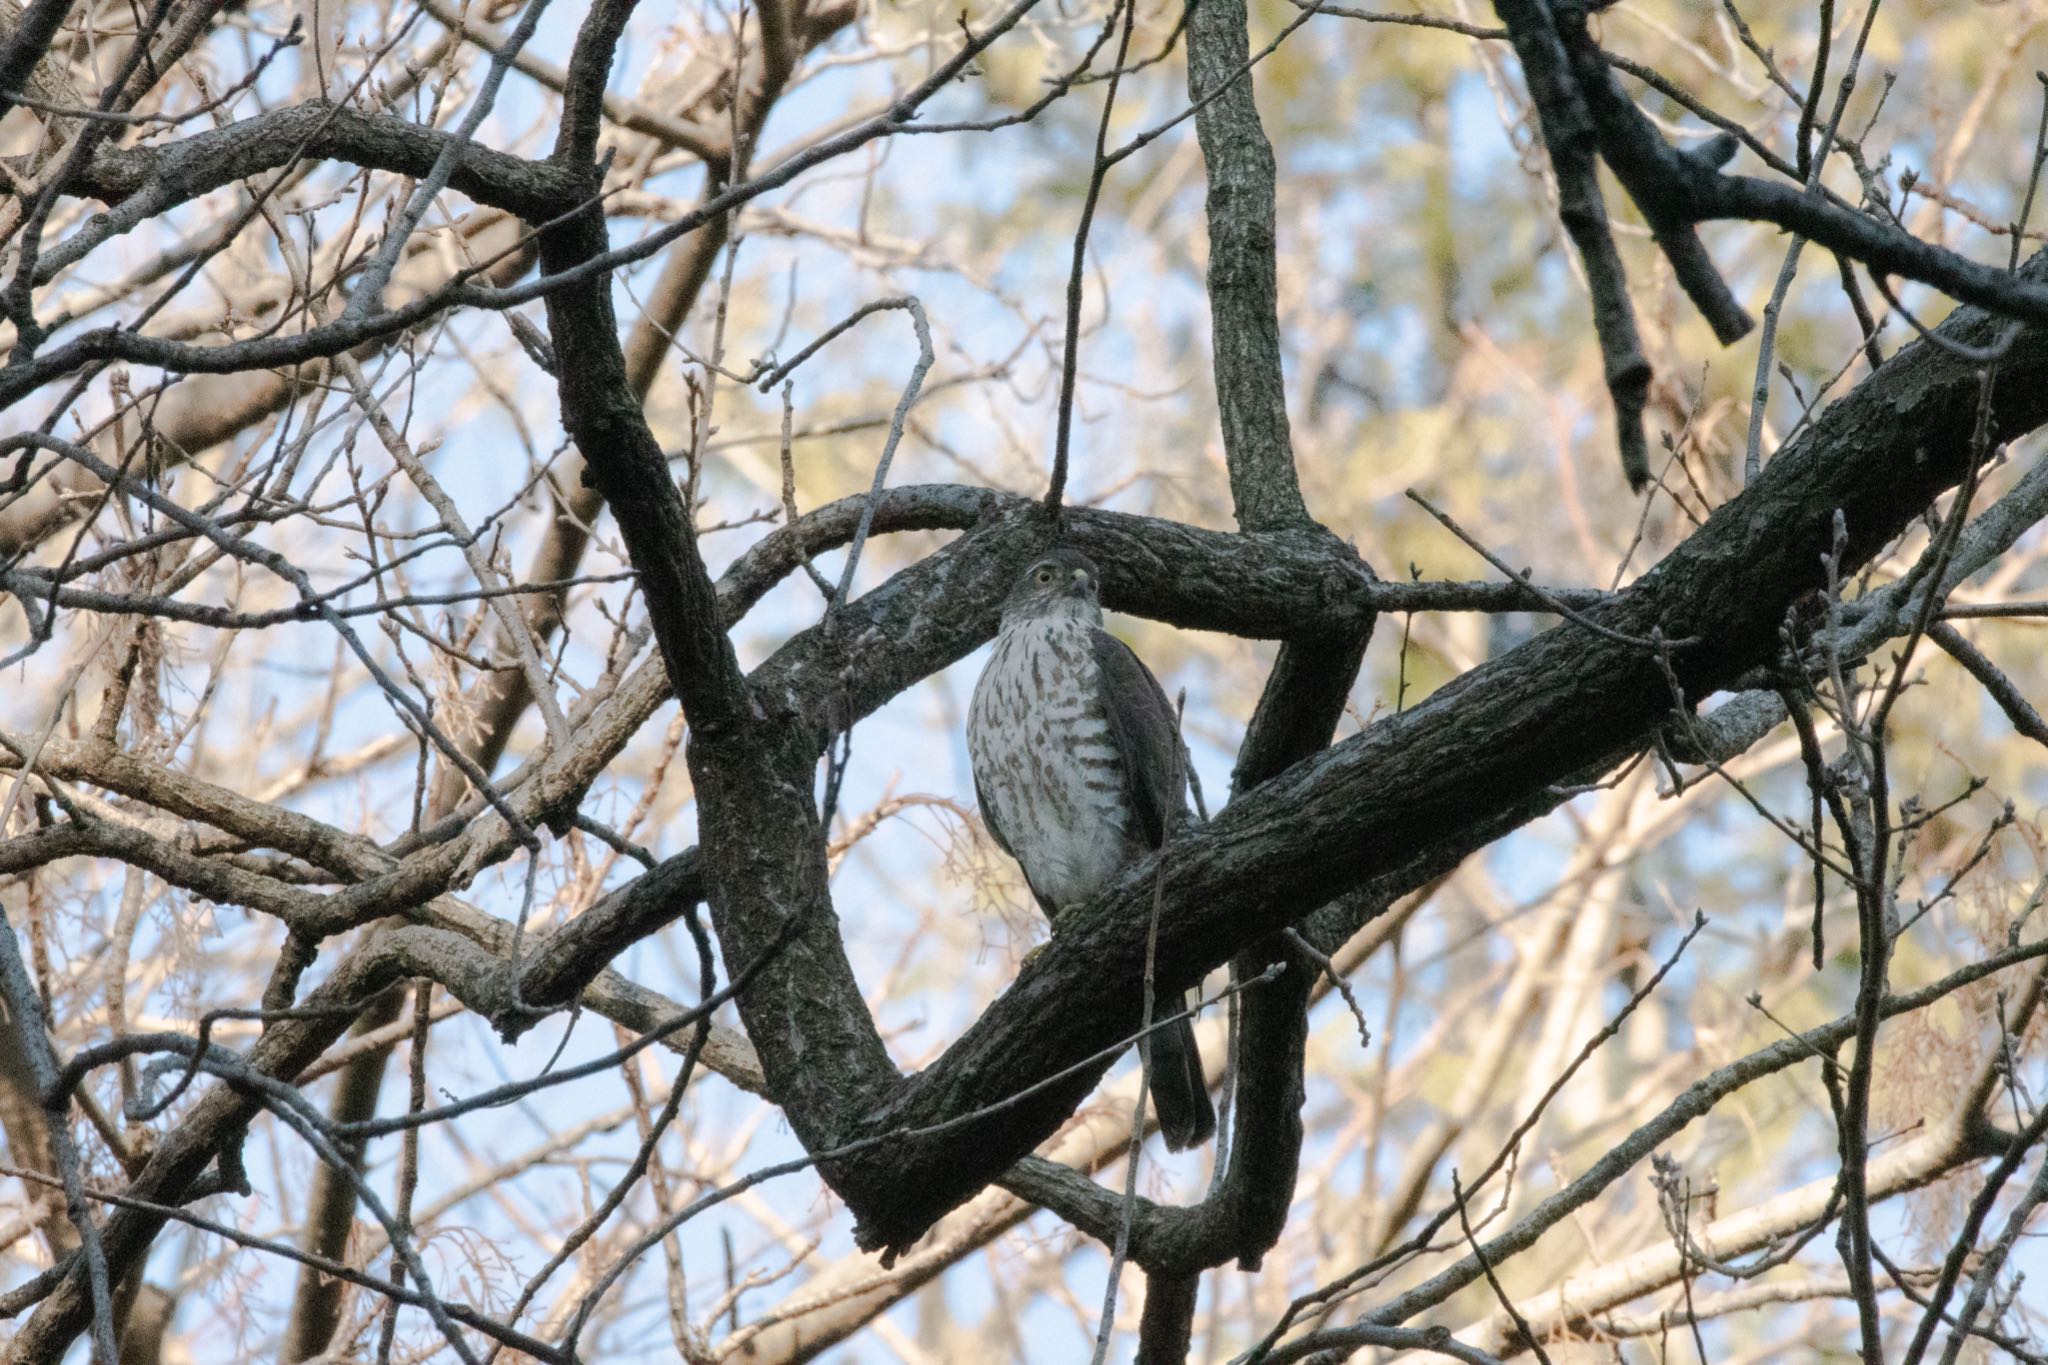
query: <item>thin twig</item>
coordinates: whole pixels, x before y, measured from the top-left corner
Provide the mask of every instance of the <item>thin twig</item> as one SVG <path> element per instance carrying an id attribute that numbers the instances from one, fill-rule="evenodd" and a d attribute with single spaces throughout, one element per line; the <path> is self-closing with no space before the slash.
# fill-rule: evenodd
<path id="1" fill-rule="evenodd" d="M 1077 379 L 1080 317 L 1083 299 L 1087 240 L 1106 174 L 1114 163 L 1105 157 L 1106 139 L 1135 22 L 1136 0 L 1116 0 L 1124 15 L 1114 67 L 1106 86 L 1094 147 L 1089 180 L 1073 242 L 1070 270 L 1066 291 L 1064 334 L 1053 465 L 1044 504 L 1048 511 L 1057 513 L 1061 508 L 1068 476 L 1073 412 Z"/>

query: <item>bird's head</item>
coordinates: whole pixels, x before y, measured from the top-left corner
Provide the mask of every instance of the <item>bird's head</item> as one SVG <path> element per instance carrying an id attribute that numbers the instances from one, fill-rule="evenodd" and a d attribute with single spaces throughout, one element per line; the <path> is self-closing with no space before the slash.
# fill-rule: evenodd
<path id="1" fill-rule="evenodd" d="M 1003 606 L 1002 619 L 1005 628 L 1020 621 L 1048 619 L 1074 619 L 1100 625 L 1102 616 L 1098 595 L 1098 573 L 1092 561 L 1072 550 L 1056 550 L 1032 562 L 1014 584 Z"/>

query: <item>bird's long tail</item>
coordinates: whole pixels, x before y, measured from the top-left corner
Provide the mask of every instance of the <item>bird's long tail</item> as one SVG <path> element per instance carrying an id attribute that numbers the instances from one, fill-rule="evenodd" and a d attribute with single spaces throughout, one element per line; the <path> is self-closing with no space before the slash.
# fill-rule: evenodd
<path id="1" fill-rule="evenodd" d="M 1168 1150 L 1179 1151 L 1194 1147 L 1214 1135 L 1217 1117 L 1207 1089 L 1202 1063 L 1191 1020 L 1184 1019 L 1150 1034 L 1141 1044 L 1147 1051 L 1150 1070 L 1149 1091 Z"/>

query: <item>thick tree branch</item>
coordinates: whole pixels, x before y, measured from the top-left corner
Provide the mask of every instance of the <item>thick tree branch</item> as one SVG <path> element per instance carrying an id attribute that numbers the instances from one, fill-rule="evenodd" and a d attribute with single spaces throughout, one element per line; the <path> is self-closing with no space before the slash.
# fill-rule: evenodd
<path id="1" fill-rule="evenodd" d="M 733 214 L 711 218 L 701 230 L 674 244 L 623 347 L 630 391 L 644 403 L 666 361 L 675 354 L 675 337 L 710 276 L 712 266 L 728 240 Z M 589 532 L 603 508 L 597 492 L 583 481 L 581 460 L 573 460 L 550 484 L 550 493 L 561 498 L 562 506 L 548 521 L 546 535 L 528 570 L 529 581 L 553 582 L 573 578 L 589 542 Z M 730 83 L 741 90 L 737 118 L 711 163 L 729 177 L 732 148 L 723 144 L 735 135 L 745 147 L 755 141 L 791 75 L 791 62 L 752 52 L 745 71 L 735 73 Z M 475 757 L 488 770 L 501 756 L 519 718 L 534 700 L 520 673 L 507 673 L 482 703 Z M 795 47 L 787 54 L 792 60 L 829 39 L 854 17 L 852 6 L 839 2 L 810 9 L 792 2 L 789 14 L 776 7 L 785 29 L 794 18 L 797 31 L 783 35 Z M 536 636 L 547 639 L 559 623 L 562 594 L 528 608 Z M 717 113 L 716 101 L 709 92 L 696 110 L 700 120 Z M 460 782 L 459 773 L 443 774 L 450 788 Z M 613 118 L 621 117 L 608 96 L 605 107 Z M 713 81 L 711 91 L 724 88 L 727 82 Z"/>
<path id="2" fill-rule="evenodd" d="M 1265 784 L 1166 855 L 1166 907 L 1157 944 L 1162 988 L 1181 989 L 1248 943 L 1299 918 L 1303 905 L 1317 904 L 1428 854 L 1508 806 L 1555 804 L 1554 785 L 1641 743 L 1673 708 L 1672 679 L 1693 702 L 1774 657 L 1786 606 L 1821 582 L 1819 560 L 1838 510 L 1848 524 L 1847 566 L 1863 563 L 1964 472 L 1975 418 L 1976 372 L 1941 349 L 1925 343 L 1907 348 L 1789 445 L 1759 483 L 1729 503 L 1643 579 L 1592 614 L 1619 636 L 1696 640 L 1665 659 L 1567 623 L 1462 677 L 1410 712 L 1387 720 Z M 987 1106 L 1062 1071 L 1130 1032 L 1136 1009 L 1116 992 L 1093 991 L 1099 1011 L 1074 1010 L 1087 982 L 1138 978 L 1144 958 L 1142 902 L 1159 871 L 1145 862 L 1114 892 L 1076 914 L 1060 937 L 946 1054 L 867 1120 L 866 1131 L 920 1130 Z M 901 1247 L 1053 1129 L 1081 1086 L 1070 1080 L 1003 1110 L 1001 1120 L 905 1140 L 861 1161 L 839 1181 L 868 1247 Z M 2026 327 L 2008 349 L 1992 405 L 1993 441 L 2002 442 L 2048 419 L 2048 329 Z M 1948 339 L 1981 345 L 2004 325 L 1971 308 L 1943 324 Z"/>
<path id="3" fill-rule="evenodd" d="M 1734 298 L 1693 229 L 1694 218 L 1672 213 L 1652 188 L 1654 178 L 1643 165 L 1642 151 L 1652 144 L 1664 155 L 1682 160 L 1622 93 L 1610 65 L 1586 31 L 1586 6 L 1573 0 L 1554 6 L 1555 31 L 1571 54 L 1569 72 L 1559 72 L 1562 79 L 1573 84 L 1589 113 L 1601 153 L 1643 213 L 1677 280 L 1724 345 L 1745 336 L 1755 323 Z M 1722 137 L 1702 146 L 1699 161 L 1688 161 L 1709 174 L 1734 151 L 1733 139 Z"/>
<path id="4" fill-rule="evenodd" d="M 18 12 L 18 21 L 0 30 L 0 115 L 4 115 L 14 104 L 13 96 L 26 89 L 72 8 L 73 0 L 31 0 L 30 4 Z"/>
<path id="5" fill-rule="evenodd" d="M 1239 0 L 1200 0 L 1187 8 L 1188 81 L 1207 178 L 1208 276 L 1214 380 L 1238 525 L 1245 532 L 1314 527 L 1299 490 L 1289 429 L 1277 312 L 1276 170 L 1254 97 L 1246 12 Z M 1243 998 L 1237 1049 L 1237 1090 L 1229 1166 L 1196 1220 L 1200 1262 L 1211 1265 L 1233 1256 L 1247 1269 L 1255 1268 L 1285 1226 L 1299 1162 L 1311 967 L 1276 934 L 1244 951 L 1231 965 L 1235 981 L 1259 981 L 1277 966 L 1281 974 Z M 1328 622 L 1284 640 L 1232 772 L 1232 800 L 1330 743 L 1375 622 L 1368 614 L 1342 623 Z M 1156 1280 L 1145 1311 L 1158 1333 L 1154 1299 L 1175 1305 Z M 1351 553 L 1331 536 L 1329 550 L 1333 563 Z M 1355 571 L 1369 581 L 1371 572 L 1360 560 Z"/>
<path id="6" fill-rule="evenodd" d="M 875 1095 L 893 1087 L 896 1074 L 857 988 L 831 908 L 823 827 L 811 794 L 816 755 L 790 706 L 775 698 L 764 708 L 739 670 L 685 504 L 646 422 L 626 369 L 605 274 L 548 296 L 551 333 L 559 351 L 579 358 L 560 386 L 563 420 L 584 458 L 587 478 L 609 505 L 636 566 L 667 676 L 691 726 L 687 755 L 699 802 L 701 836 L 719 941 L 728 966 L 775 957 L 738 1004 L 762 1059 L 785 1057 L 785 1039 L 805 1052 L 802 1066 L 765 1065 L 770 1091 L 812 1150 L 834 1144 L 852 1095 Z M 594 149 L 605 74 L 631 0 L 613 0 L 592 11 L 571 58 L 558 160 L 586 164 Z M 563 272 L 604 256 L 608 245 L 602 218 L 594 208 L 543 234 L 543 268 Z M 836 645 L 837 616 L 827 622 Z M 795 1020 L 787 1007 L 805 1001 Z"/>
<path id="7" fill-rule="evenodd" d="M 1196 1305 L 1199 1276 L 1153 1273 L 1147 1275 L 1135 1365 L 1182 1365 L 1187 1359 L 1192 1337 L 1192 1320 Z"/>
<path id="8" fill-rule="evenodd" d="M 1242 0 L 1200 0 L 1187 6 L 1187 85 L 1207 174 L 1206 214 L 1209 239 L 1208 286 L 1215 387 L 1234 502 L 1240 527 L 1251 532 L 1308 525 L 1290 442 L 1277 314 L 1275 160 L 1258 116 L 1250 73 L 1246 13 Z"/>
<path id="9" fill-rule="evenodd" d="M 427 175 L 454 135 L 393 115 L 365 112 L 317 99 L 275 110 L 159 146 L 103 147 L 62 184 L 62 192 L 104 200 L 111 207 L 39 259 L 37 279 L 45 281 L 98 245 L 216 189 L 302 159 L 334 160 L 414 177 Z M 561 167 L 470 144 L 449 179 L 450 187 L 480 203 L 500 208 L 530 222 L 543 222 L 573 207 L 581 183 Z"/>
<path id="10" fill-rule="evenodd" d="M 716 594 L 675 481 L 627 380 L 607 275 L 550 294 L 547 300 L 550 334 L 558 352 L 577 356 L 577 364 L 563 373 L 558 387 L 563 424 L 584 457 L 586 477 L 612 510 L 636 569 L 672 685 L 696 733 L 721 730 L 742 722 L 752 709 L 738 664 L 724 632 Z M 569 268 L 606 250 L 606 229 L 594 206 L 542 235 L 542 268 L 553 271 Z"/>

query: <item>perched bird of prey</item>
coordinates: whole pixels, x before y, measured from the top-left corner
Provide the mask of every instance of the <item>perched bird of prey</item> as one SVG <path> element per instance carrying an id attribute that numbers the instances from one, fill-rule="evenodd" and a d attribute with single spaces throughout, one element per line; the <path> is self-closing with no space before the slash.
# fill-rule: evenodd
<path id="1" fill-rule="evenodd" d="M 1156 678 L 1129 648 L 1103 629 L 1096 567 L 1080 554 L 1060 550 L 1031 564 L 1004 602 L 999 636 L 972 698 L 967 731 L 977 797 L 984 822 L 997 843 L 1020 864 L 1032 893 L 1057 930 L 1060 913 L 1090 900 L 1134 861 L 1160 846 L 1173 822 L 1187 811 L 1187 768 L 1172 710 Z M 1189 1019 L 1150 1032 L 1145 1041 L 1152 1099 L 1167 1146 L 1180 1151 L 1212 1136 L 1216 1121 Z"/>

